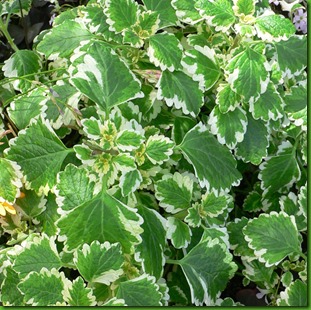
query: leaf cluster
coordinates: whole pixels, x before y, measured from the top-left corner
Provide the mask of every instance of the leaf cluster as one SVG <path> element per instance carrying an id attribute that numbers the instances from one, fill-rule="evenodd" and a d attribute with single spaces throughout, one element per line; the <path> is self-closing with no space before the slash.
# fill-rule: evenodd
<path id="1" fill-rule="evenodd" d="M 0 82 L 0 219 L 1 227 L 0 266 L 1 303 L 6 306 L 96 306 L 201 306 L 241 306 L 234 293 L 226 297 L 229 281 L 242 281 L 244 286 L 254 285 L 265 297 L 266 304 L 282 306 L 305 306 L 307 302 L 307 266 L 306 247 L 307 221 L 307 162 L 306 35 L 297 35 L 291 20 L 271 10 L 268 1 L 242 0 L 144 0 L 142 5 L 133 0 L 90 0 L 87 5 L 64 10 L 54 19 L 52 28 L 41 32 L 36 38 L 32 49 L 15 51 L 2 67 L 4 78 Z M 0 20 L 17 13 L 17 0 L 10 0 L 0 4 Z M 26 15 L 32 1 L 22 1 Z"/>

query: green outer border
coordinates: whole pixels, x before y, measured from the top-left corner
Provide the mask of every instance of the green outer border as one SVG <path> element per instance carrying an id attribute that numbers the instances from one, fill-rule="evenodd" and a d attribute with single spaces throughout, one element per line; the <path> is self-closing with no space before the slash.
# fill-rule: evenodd
<path id="1" fill-rule="evenodd" d="M 310 91 L 311 81 L 309 77 L 307 81 L 308 97 L 308 102 L 309 108 L 307 109 L 308 117 L 308 124 L 310 119 L 311 113 L 311 108 Z M 310 199 L 310 181 L 309 176 L 310 168 L 308 165 L 308 186 L 307 201 L 309 207 Z M 267 309 L 267 307 L 262 307 L 252 306 L 254 307 L 247 306 L 242 307 L 236 307 L 233 309 Z M 310 40 L 308 35 L 308 63 L 307 68 L 310 68 L 311 61 L 310 52 Z M 136 310 L 159 309 L 159 307 L 130 307 L 131 309 Z M 309 293 L 310 289 L 309 282 L 308 278 L 308 284 L 309 288 L 308 293 L 308 307 L 299 307 L 299 309 L 311 309 L 310 300 L 310 295 Z M 10 307 L 10 309 L 33 309 L 33 307 Z M 308 143 L 308 159 L 309 163 L 311 148 L 310 143 Z M 175 309 L 191 309 L 195 307 L 172 307 Z M 308 33 L 311 33 L 311 23 L 309 18 L 308 29 Z M 311 131 L 308 125 L 307 137 L 308 135 L 308 142 L 309 142 L 310 135 Z M 311 6 L 310 8 L 311 3 L 310 2 L 307 10 L 308 16 L 311 12 Z M 308 225 L 308 229 L 310 232 L 311 223 L 309 216 Z M 228 309 L 228 307 L 211 307 L 218 309 Z M 93 307 L 75 307 L 73 308 L 86 309 Z M 0 309 L 3 310 L 7 309 L 9 307 L 0 306 Z M 45 309 L 49 307 L 35 307 L 35 309 Z M 53 307 L 53 309 L 64 309 L 64 307 Z M 308 239 L 308 255 L 309 251 L 310 239 Z M 308 274 L 310 274 L 310 264 L 308 264 Z M 106 307 L 106 309 L 115 309 L 115 307 Z"/>

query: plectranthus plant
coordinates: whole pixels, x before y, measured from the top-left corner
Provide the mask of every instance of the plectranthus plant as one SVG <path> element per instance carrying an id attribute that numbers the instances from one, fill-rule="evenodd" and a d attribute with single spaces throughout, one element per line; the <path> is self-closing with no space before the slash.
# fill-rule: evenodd
<path id="1" fill-rule="evenodd" d="M 32 49 L 17 49 L 3 65 L 0 86 L 0 235 L 0 271 L 1 305 L 9 306 L 243 306 L 243 302 L 237 298 L 236 287 L 253 289 L 264 304 L 272 306 L 307 306 L 307 137 L 306 59 L 307 35 L 298 33 L 291 19 L 272 11 L 268 0 L 144 0 L 139 3 L 132 0 L 90 0 L 85 6 L 58 8 L 51 29 L 42 31 L 35 39 Z M 6 37 L 5 22 L 20 13 L 19 0 L 9 0 L 0 3 L 1 28 Z M 21 1 L 24 17 L 29 11 L 31 0 Z"/>

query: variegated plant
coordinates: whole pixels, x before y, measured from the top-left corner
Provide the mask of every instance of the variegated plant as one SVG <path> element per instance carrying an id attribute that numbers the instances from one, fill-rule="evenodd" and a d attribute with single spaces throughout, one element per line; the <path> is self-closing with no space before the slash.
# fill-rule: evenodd
<path id="1" fill-rule="evenodd" d="M 307 36 L 298 34 L 290 19 L 271 11 L 268 0 L 143 0 L 143 6 L 132 0 L 90 0 L 87 5 L 65 10 L 55 18 L 52 28 L 39 34 L 32 50 L 16 50 L 2 67 L 4 77 L 0 82 L 0 218 L 1 228 L 0 269 L 1 303 L 6 306 L 48 306 L 59 305 L 82 306 L 189 306 L 193 305 L 222 306 L 242 305 L 233 296 L 225 297 L 224 292 L 230 282 L 242 277 L 244 285 L 255 284 L 269 305 L 290 306 L 307 306 L 307 265 L 306 254 L 307 212 L 307 175 L 306 58 Z M 18 13 L 18 0 L 0 2 L 0 20 Z M 31 1 L 22 1 L 25 15 L 29 10 Z M 296 0 L 291 9 L 296 10 L 301 4 Z"/>

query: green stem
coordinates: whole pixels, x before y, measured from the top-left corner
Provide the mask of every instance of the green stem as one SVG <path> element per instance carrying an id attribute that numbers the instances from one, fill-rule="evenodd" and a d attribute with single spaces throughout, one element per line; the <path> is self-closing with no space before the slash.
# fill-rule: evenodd
<path id="1" fill-rule="evenodd" d="M 59 15 L 61 12 L 61 8 L 59 4 L 58 0 L 55 0 L 54 2 L 55 6 L 55 10 Z"/>
<path id="2" fill-rule="evenodd" d="M 67 69 L 63 68 L 57 68 L 55 69 L 47 70 L 39 72 L 32 73 L 21 76 L 15 77 L 8 77 L 0 81 L 0 86 L 4 84 L 6 84 L 12 81 L 22 79 L 27 79 L 25 78 L 35 76 L 42 75 L 46 75 L 48 73 L 54 73 L 54 72 L 63 70 L 64 71 Z M 60 78 L 59 79 L 59 80 L 64 79 L 64 77 Z"/>
<path id="3" fill-rule="evenodd" d="M 177 260 L 168 259 L 167 258 L 166 263 L 171 264 L 175 264 L 173 265 L 178 264 L 179 264 L 179 261 Z"/>
<path id="4" fill-rule="evenodd" d="M 101 182 L 102 180 L 102 191 L 105 192 L 107 191 L 108 187 L 108 181 L 109 175 L 108 173 L 103 176 Z"/>
<path id="5" fill-rule="evenodd" d="M 30 89 L 25 92 L 19 94 L 15 96 L 14 96 L 14 100 L 38 88 L 38 85 L 38 84 L 36 85 L 36 86 Z M 4 102 L 3 105 L 4 106 L 5 106 L 10 103 L 13 99 L 11 98 L 10 98 Z M 47 82 L 55 82 L 62 79 L 60 79 L 60 78 L 58 79 L 50 80 Z M 47 84 L 42 83 L 40 84 L 39 85 L 42 86 L 47 86 Z M 63 77 L 62 80 L 69 79 L 69 77 Z M 35 82 L 36 81 L 30 80 L 31 82 Z M 0 85 L 1 87 L 1 82 Z M 38 83 L 40 82 L 36 82 Z M 5 82 L 4 84 L 6 84 Z"/>
<path id="6" fill-rule="evenodd" d="M 3 34 L 7 40 L 11 47 L 15 52 L 19 50 L 18 48 L 14 42 L 8 31 L 6 26 L 3 21 L 1 17 L 0 20 L 0 30 Z"/>
<path id="7" fill-rule="evenodd" d="M 307 256 L 303 253 L 301 251 L 300 255 L 307 263 Z"/>
<path id="8" fill-rule="evenodd" d="M 26 45 L 27 49 L 30 49 L 28 41 L 29 41 L 28 34 L 28 26 L 26 22 L 25 23 L 25 18 L 23 12 L 21 1 L 22 0 L 18 0 L 20 8 L 21 18 L 21 22 L 23 27 L 25 40 Z"/>

